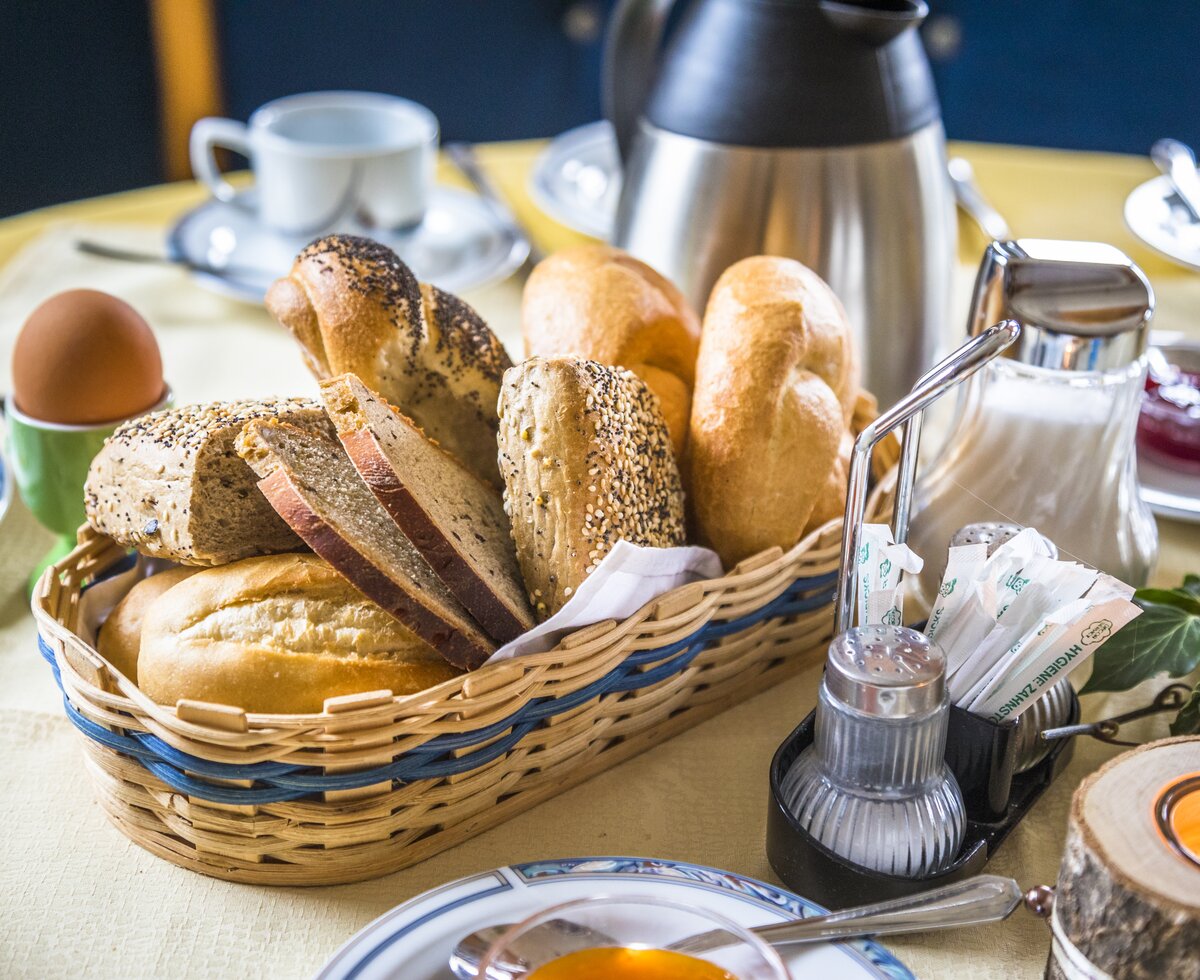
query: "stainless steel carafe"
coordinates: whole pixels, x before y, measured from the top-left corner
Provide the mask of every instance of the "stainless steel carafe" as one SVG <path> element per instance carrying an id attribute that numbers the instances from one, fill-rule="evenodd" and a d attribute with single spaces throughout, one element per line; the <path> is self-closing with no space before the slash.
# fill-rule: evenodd
<path id="1" fill-rule="evenodd" d="M 841 299 L 860 340 L 866 386 L 886 405 L 900 399 L 934 360 L 945 330 L 955 251 L 954 204 L 946 172 L 944 136 L 928 62 L 915 28 L 928 11 L 921 0 L 689 0 L 659 59 L 657 54 L 673 0 L 621 0 L 612 17 L 605 55 L 605 99 L 622 150 L 624 177 L 613 241 L 675 281 L 701 311 L 714 281 L 728 265 L 753 254 L 775 254 L 797 258 L 824 276 Z"/>

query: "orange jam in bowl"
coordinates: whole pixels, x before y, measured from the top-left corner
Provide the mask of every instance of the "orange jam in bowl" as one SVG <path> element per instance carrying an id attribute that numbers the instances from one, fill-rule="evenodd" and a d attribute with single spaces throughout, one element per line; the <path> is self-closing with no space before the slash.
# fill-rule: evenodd
<path id="1" fill-rule="evenodd" d="M 536 968 L 529 976 L 529 980 L 738 980 L 735 976 L 716 964 L 681 953 L 667 950 L 614 947 L 586 949 L 568 954 Z"/>

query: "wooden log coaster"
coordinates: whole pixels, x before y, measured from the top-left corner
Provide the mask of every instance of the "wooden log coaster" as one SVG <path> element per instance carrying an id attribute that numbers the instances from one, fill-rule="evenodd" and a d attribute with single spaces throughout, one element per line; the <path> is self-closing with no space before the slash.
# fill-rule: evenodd
<path id="1" fill-rule="evenodd" d="M 1073 797 L 1065 851 L 1055 893 L 1052 926 L 1054 938 L 1046 973 L 1047 980 L 1080 980 L 1084 978 L 1200 980 L 1200 736 L 1159 740 L 1117 757 L 1082 782 Z"/>

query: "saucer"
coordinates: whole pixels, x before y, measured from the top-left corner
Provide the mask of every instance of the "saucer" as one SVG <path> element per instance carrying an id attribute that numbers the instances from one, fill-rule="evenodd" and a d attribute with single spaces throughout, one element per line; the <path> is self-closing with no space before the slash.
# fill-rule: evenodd
<path id="1" fill-rule="evenodd" d="M 392 248 L 421 281 L 428 281 L 454 294 L 496 282 L 512 274 L 526 258 L 529 244 L 517 239 L 482 197 L 453 188 L 438 186 L 433 189 L 425 218 L 417 228 L 406 232 L 389 232 L 350 223 L 339 230 L 372 238 Z M 168 234 L 167 249 L 169 256 L 207 267 L 192 273 L 199 283 L 224 295 L 254 303 L 261 303 L 271 282 L 289 271 L 298 252 L 320 234 L 285 234 L 262 225 L 257 218 L 255 191 L 250 188 L 228 202 L 211 199 L 181 217 Z"/>
<path id="2" fill-rule="evenodd" d="M 382 980 L 398 976 L 410 980 L 442 980 L 451 976 L 446 964 L 457 940 L 484 925 L 519 921 L 541 909 L 570 900 L 604 894 L 663 898 L 706 908 L 749 927 L 824 913 L 819 906 L 773 885 L 709 867 L 658 859 L 618 857 L 589 857 L 520 864 L 466 877 L 429 891 L 389 911 L 351 938 L 319 971 L 316 980 Z M 880 943 L 870 940 L 848 940 L 795 947 L 779 952 L 794 977 L 820 977 L 824 980 L 911 980 L 913 974 Z"/>
<path id="3" fill-rule="evenodd" d="M 1200 475 L 1185 473 L 1173 470 L 1141 455 L 1138 460 L 1138 474 L 1141 497 L 1153 513 L 1159 516 L 1192 523 L 1200 523 Z"/>
<path id="4" fill-rule="evenodd" d="M 1135 188 L 1126 199 L 1124 211 L 1125 222 L 1131 231 L 1148 246 L 1177 263 L 1200 272 L 1200 223 L 1193 220 L 1189 211 L 1177 195 L 1169 178 L 1163 174 Z"/>
<path id="5" fill-rule="evenodd" d="M 548 215 L 570 228 L 606 241 L 610 238 L 620 192 L 621 170 L 616 142 L 611 123 L 602 120 L 568 130 L 553 139 L 545 151 L 539 156 L 529 177 L 528 190 L 535 203 Z"/>

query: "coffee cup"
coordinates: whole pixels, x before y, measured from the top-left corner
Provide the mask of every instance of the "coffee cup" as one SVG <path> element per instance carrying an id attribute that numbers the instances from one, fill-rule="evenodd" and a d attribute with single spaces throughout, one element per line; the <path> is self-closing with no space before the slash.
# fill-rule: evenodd
<path id="1" fill-rule="evenodd" d="M 402 97 L 368 92 L 334 91 L 294 95 L 272 101 L 255 110 L 247 123 L 221 118 L 201 118 L 191 130 L 190 151 L 192 170 L 220 201 L 233 202 L 239 193 L 222 175 L 213 151 L 220 146 L 246 156 L 254 173 L 257 211 L 261 222 L 284 233 L 314 235 L 335 229 L 341 224 L 394 231 L 414 227 L 423 219 L 433 181 L 439 131 L 436 117 L 426 108 Z"/>

